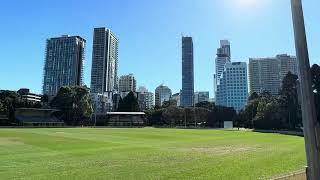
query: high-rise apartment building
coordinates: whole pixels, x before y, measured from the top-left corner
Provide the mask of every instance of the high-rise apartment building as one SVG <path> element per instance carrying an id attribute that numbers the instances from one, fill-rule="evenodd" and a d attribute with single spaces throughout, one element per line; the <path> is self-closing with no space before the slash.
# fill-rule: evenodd
<path id="1" fill-rule="evenodd" d="M 60 87 L 65 86 L 81 86 L 83 82 L 83 70 L 85 55 L 85 48 L 86 40 L 78 36 L 71 36 L 65 35 L 61 37 L 47 39 L 46 46 L 46 50 L 44 70 L 43 89 L 43 94 L 50 96 L 54 96 L 59 92 Z"/>
<path id="2" fill-rule="evenodd" d="M 294 74 L 298 75 L 298 71 L 297 60 L 295 56 L 290 56 L 286 54 L 281 54 L 276 56 L 276 57 L 280 62 L 280 73 L 281 85 L 282 83 L 283 78 L 287 75 L 289 71 L 293 74 Z"/>
<path id="3" fill-rule="evenodd" d="M 133 74 L 128 74 L 130 75 L 124 75 L 120 77 L 119 82 L 119 92 L 128 92 L 133 91 L 131 92 L 136 92 L 136 80 Z"/>
<path id="4" fill-rule="evenodd" d="M 231 62 L 231 51 L 230 42 L 227 40 L 220 40 L 220 46 L 217 50 L 215 62 L 215 67 L 214 82 L 214 92 L 216 96 L 217 86 L 219 84 L 221 76 L 224 70 L 225 64 L 229 62 Z"/>
<path id="5" fill-rule="evenodd" d="M 176 105 L 179 106 L 181 105 L 180 100 L 181 100 L 180 95 L 180 93 L 176 93 L 171 96 L 171 100 L 172 100 L 176 101 Z"/>
<path id="6" fill-rule="evenodd" d="M 151 109 L 153 107 L 154 103 L 154 95 L 153 93 L 148 91 L 145 87 L 139 87 L 137 91 L 138 97 L 138 101 L 141 112 L 142 111 L 149 109 Z"/>
<path id="7" fill-rule="evenodd" d="M 164 101 L 169 101 L 172 95 L 172 93 L 171 88 L 170 90 L 167 86 L 161 85 L 157 87 L 155 91 L 155 105 L 158 106 L 162 106 Z"/>
<path id="8" fill-rule="evenodd" d="M 101 93 L 112 91 L 118 91 L 118 55 L 119 41 L 115 34 L 109 29 L 103 27 L 101 28 L 94 28 L 93 47 L 92 61 L 91 82 L 91 93 Z"/>
<path id="9" fill-rule="evenodd" d="M 247 71 L 247 64 L 244 62 L 229 62 L 227 63 L 226 63 L 225 67 L 220 79 L 220 83 L 217 85 L 216 100 L 216 104 L 222 106 L 228 107 L 232 107 L 238 112 L 246 106 L 248 97 Z"/>
<path id="10" fill-rule="evenodd" d="M 181 100 L 180 102 L 182 107 L 188 107 L 193 106 L 194 83 L 194 65 L 193 46 L 193 42 L 192 37 L 182 37 L 182 85 L 181 96 Z"/>
<path id="11" fill-rule="evenodd" d="M 289 71 L 294 74 L 297 74 L 297 61 L 295 57 L 286 55 L 287 54 L 278 55 L 273 58 L 249 58 L 249 76 L 250 92 L 263 93 L 261 92 L 267 91 L 274 95 L 278 95 L 281 88 L 283 79 Z"/>
<path id="12" fill-rule="evenodd" d="M 194 100 L 195 104 L 202 102 L 209 102 L 209 92 L 207 91 L 201 91 L 199 92 L 195 92 L 194 95 Z"/>

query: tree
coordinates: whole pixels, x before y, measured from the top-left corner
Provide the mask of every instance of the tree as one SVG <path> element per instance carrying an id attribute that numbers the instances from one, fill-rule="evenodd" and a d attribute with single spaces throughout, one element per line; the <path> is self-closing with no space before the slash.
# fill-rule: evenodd
<path id="1" fill-rule="evenodd" d="M 49 96 L 45 94 L 41 96 L 41 102 L 46 103 L 50 102 L 49 101 Z"/>
<path id="2" fill-rule="evenodd" d="M 147 111 L 146 112 L 147 117 L 148 121 L 148 125 L 151 126 L 161 126 L 166 125 L 166 121 L 165 123 L 163 116 L 163 113 L 165 109 L 161 109 L 157 108 L 159 109 L 151 109 Z"/>
<path id="3" fill-rule="evenodd" d="M 312 79 L 313 89 L 314 89 L 316 93 L 320 93 L 320 66 L 316 64 L 315 64 L 311 67 L 311 71 Z"/>
<path id="4" fill-rule="evenodd" d="M 261 98 L 260 97 L 256 92 L 252 92 L 254 93 L 251 93 L 248 99 L 250 101 L 257 99 Z"/>
<path id="5" fill-rule="evenodd" d="M 58 93 L 51 102 L 51 107 L 61 110 L 60 114 L 63 118 L 66 124 L 71 125 L 88 125 L 90 122 L 90 118 L 93 112 L 93 108 L 91 96 L 89 92 L 89 89 L 85 87 L 75 86 L 73 87 L 61 87 Z"/>
<path id="6" fill-rule="evenodd" d="M 5 112 L 5 108 L 1 101 L 0 102 L 0 113 Z"/>
<path id="7" fill-rule="evenodd" d="M 286 119 L 287 128 L 290 129 L 297 129 L 301 127 L 302 125 L 301 110 L 298 99 L 298 90 L 297 92 L 298 87 L 297 80 L 298 80 L 298 76 L 289 72 L 288 73 L 284 78 L 282 82 L 282 88 L 280 92 L 280 97 L 279 99 L 281 103 L 281 110 L 283 110 L 284 114 L 284 119 Z"/>
<path id="8" fill-rule="evenodd" d="M 243 115 L 244 116 L 243 123 L 243 127 L 250 128 L 254 128 L 254 126 L 253 122 L 255 117 L 257 113 L 258 105 L 259 105 L 260 97 L 256 98 L 251 98 L 253 99 L 249 101 L 248 104 L 244 110 Z M 240 114 L 242 115 L 241 112 Z"/>
<path id="9" fill-rule="evenodd" d="M 173 99 L 168 100 L 170 101 L 164 101 L 162 105 L 162 108 L 166 108 L 172 106 L 177 106 L 177 101 Z"/>
<path id="10" fill-rule="evenodd" d="M 312 81 L 314 92 L 315 103 L 317 112 L 317 118 L 320 123 L 320 66 L 316 64 L 314 64 L 311 69 Z"/>
<path id="11" fill-rule="evenodd" d="M 166 124 L 171 126 L 182 125 L 184 120 L 184 112 L 183 108 L 182 108 L 175 106 L 170 106 L 166 108 L 164 108 L 163 114 L 162 112 L 163 119 L 165 123 Z"/>
<path id="12" fill-rule="evenodd" d="M 206 101 L 204 102 L 200 102 L 195 105 L 197 107 L 199 107 L 211 110 L 214 109 L 215 105 L 215 104 L 211 102 Z"/>
<path id="13" fill-rule="evenodd" d="M 23 107 L 23 102 L 22 102 L 20 97 L 16 92 L 10 91 L 1 91 L 0 94 L 0 101 L 2 105 L 2 107 L 0 111 L 2 111 L 2 113 L 7 115 L 9 119 L 9 124 L 15 124 L 17 123 L 15 119 L 14 113 L 16 108 Z"/>
<path id="14" fill-rule="evenodd" d="M 123 102 L 121 103 L 119 102 L 118 110 L 116 111 L 121 112 L 138 112 L 140 111 L 138 101 L 136 97 L 132 91 L 124 98 L 123 97 Z"/>
<path id="15" fill-rule="evenodd" d="M 283 126 L 282 125 L 280 119 L 281 117 L 279 113 L 279 109 L 280 107 L 276 99 L 274 98 L 261 98 L 261 99 L 258 106 L 257 111 L 256 117 L 254 119 L 254 127 L 258 129 L 282 129 Z"/>

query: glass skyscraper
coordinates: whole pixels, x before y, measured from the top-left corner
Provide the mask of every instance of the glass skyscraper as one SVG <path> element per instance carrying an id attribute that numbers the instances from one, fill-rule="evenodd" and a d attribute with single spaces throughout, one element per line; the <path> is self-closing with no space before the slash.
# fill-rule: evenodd
<path id="1" fill-rule="evenodd" d="M 86 40 L 78 36 L 71 36 L 65 35 L 61 37 L 47 39 L 46 46 L 46 52 L 44 69 L 43 90 L 43 94 L 50 96 L 54 96 L 59 92 L 60 87 L 65 86 L 74 86 L 76 85 L 81 86 L 83 82 L 83 66 L 85 57 L 84 54 Z"/>
<path id="2" fill-rule="evenodd" d="M 193 106 L 194 92 L 194 65 L 193 46 L 193 42 L 192 37 L 182 37 L 182 87 L 181 94 L 180 98 L 181 98 L 180 102 L 182 107 L 189 107 Z"/>
<path id="3" fill-rule="evenodd" d="M 111 30 L 103 27 L 94 29 L 93 47 L 92 62 L 91 81 L 91 93 L 101 93 L 113 91 L 118 91 L 118 52 L 119 40 Z"/>

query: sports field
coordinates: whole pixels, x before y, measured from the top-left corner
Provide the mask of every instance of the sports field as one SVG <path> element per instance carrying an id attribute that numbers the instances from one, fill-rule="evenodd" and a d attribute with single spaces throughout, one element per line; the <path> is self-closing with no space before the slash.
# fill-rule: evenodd
<path id="1" fill-rule="evenodd" d="M 75 129 L 0 129 L 0 179 L 92 179 L 195 179 L 257 179 L 280 175 L 303 169 L 305 165 L 304 141 L 301 137 L 238 131 L 203 130 L 156 129 L 152 128 L 134 129 L 101 129 L 77 128 Z"/>

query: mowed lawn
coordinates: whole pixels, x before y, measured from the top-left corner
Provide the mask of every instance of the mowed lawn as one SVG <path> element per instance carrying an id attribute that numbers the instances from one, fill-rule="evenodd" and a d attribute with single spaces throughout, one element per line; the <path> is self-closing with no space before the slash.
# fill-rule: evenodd
<path id="1" fill-rule="evenodd" d="M 304 139 L 300 137 L 275 134 L 268 134 L 239 131 L 203 130 L 159 129 L 150 128 L 134 129 L 74 128 L 76 129 L 0 129 L 0 179 L 77 179 L 155 179 L 240 179 L 257 179 L 280 175 L 303 169 L 305 165 Z"/>

